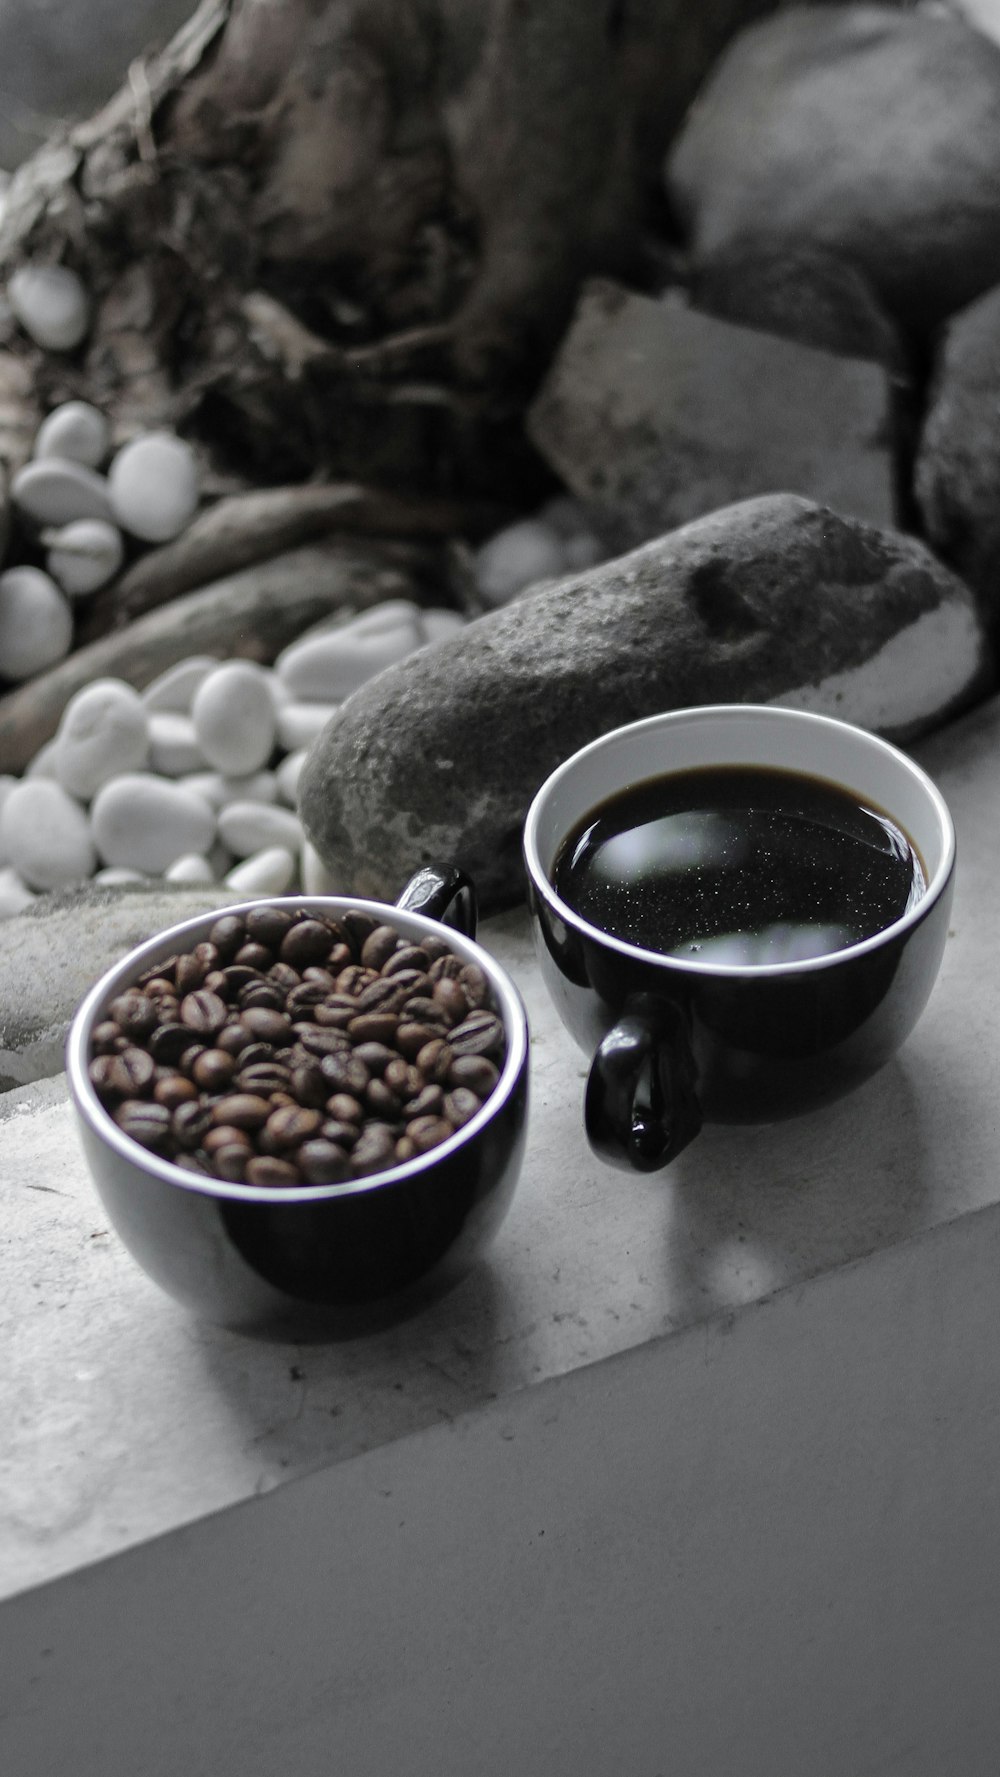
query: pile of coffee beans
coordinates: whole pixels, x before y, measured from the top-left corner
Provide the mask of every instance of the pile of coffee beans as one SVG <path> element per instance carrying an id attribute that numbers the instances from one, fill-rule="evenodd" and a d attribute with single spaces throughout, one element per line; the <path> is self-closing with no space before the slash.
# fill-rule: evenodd
<path id="1" fill-rule="evenodd" d="M 468 1123 L 497 1084 L 505 1053 L 505 1033 L 484 970 L 467 962 L 435 935 L 415 943 L 359 908 L 334 917 L 275 903 L 218 917 L 203 942 L 148 969 L 110 1004 L 108 1017 L 94 1028 L 89 1072 L 95 1091 L 119 1127 L 139 1145 L 195 1173 L 263 1187 L 340 1182 L 379 1172 L 430 1150 Z"/>

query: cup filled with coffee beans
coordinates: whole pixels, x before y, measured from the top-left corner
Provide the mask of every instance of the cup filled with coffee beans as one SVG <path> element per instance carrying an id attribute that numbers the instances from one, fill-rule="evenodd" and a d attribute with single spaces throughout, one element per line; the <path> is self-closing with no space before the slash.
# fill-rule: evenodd
<path id="1" fill-rule="evenodd" d="M 905 1040 L 927 1003 L 943 954 L 954 882 L 955 834 L 946 803 L 927 775 L 902 751 L 865 730 L 822 715 L 770 706 L 732 705 L 681 710 L 625 726 L 584 747 L 551 773 L 531 803 L 523 836 L 537 953 L 548 989 L 566 1028 L 593 1059 L 584 1100 L 590 1145 L 612 1164 L 650 1171 L 666 1164 L 698 1133 L 703 1121 L 753 1124 L 801 1113 L 840 1096 L 881 1068 Z"/>
<path id="2" fill-rule="evenodd" d="M 331 896 L 252 900 L 189 919 L 142 944 L 97 982 L 76 1013 L 67 1042 L 67 1071 L 85 1152 L 100 1197 L 126 1246 L 153 1281 L 204 1317 L 234 1327 L 291 1336 L 359 1331 L 397 1317 L 463 1276 L 491 1242 L 513 1196 L 524 1147 L 528 1088 L 528 1036 L 523 1004 L 507 974 L 475 939 L 476 911 L 473 886 L 459 871 L 428 868 L 414 877 L 396 905 Z"/>

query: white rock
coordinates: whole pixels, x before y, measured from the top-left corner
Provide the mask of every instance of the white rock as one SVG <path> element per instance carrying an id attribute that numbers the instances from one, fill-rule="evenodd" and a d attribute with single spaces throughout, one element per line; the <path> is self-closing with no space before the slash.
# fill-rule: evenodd
<path id="1" fill-rule="evenodd" d="M 47 350 L 70 351 L 84 339 L 89 325 L 90 304 L 86 288 L 78 275 L 67 266 L 29 263 L 18 268 L 8 281 L 7 294 L 11 308 L 23 328 L 37 344 Z"/>
<path id="2" fill-rule="evenodd" d="M 0 574 L 0 677 L 18 681 L 30 678 L 63 658 L 69 650 L 74 630 L 70 604 L 50 576 L 36 566 L 14 566 Z"/>
<path id="3" fill-rule="evenodd" d="M 70 597 L 84 596 L 107 584 L 119 570 L 124 558 L 124 544 L 120 531 L 104 519 L 80 519 L 54 530 L 45 531 L 43 539 L 47 547 L 46 565 L 49 572 Z"/>
<path id="4" fill-rule="evenodd" d="M 14 870 L 31 889 L 49 890 L 75 883 L 90 877 L 98 864 L 84 810 L 59 784 L 47 778 L 23 779 L 7 797 L 0 815 L 0 843 Z"/>
<path id="5" fill-rule="evenodd" d="M 233 661 L 223 664 L 205 678 L 194 694 L 191 711 L 199 744 L 206 760 L 225 775 L 244 775 L 263 767 L 273 751 L 276 731 L 274 702 L 265 675 L 250 663 Z"/>
<path id="6" fill-rule="evenodd" d="M 278 708 L 277 715 L 277 736 L 280 746 L 290 752 L 307 748 L 328 723 L 338 706 L 325 703 L 311 703 L 296 701 L 289 701 Z"/>
<path id="7" fill-rule="evenodd" d="M 187 657 L 168 668 L 149 683 L 141 694 L 149 709 L 188 714 L 195 693 L 203 681 L 221 663 L 214 657 L 200 655 Z"/>
<path id="8" fill-rule="evenodd" d="M 145 764 L 149 749 L 149 716 L 137 693 L 123 681 L 109 678 L 95 681 L 74 695 L 64 710 L 55 739 L 54 761 L 56 777 L 65 790 L 84 801 L 89 801 L 104 783 L 124 772 L 137 770 Z"/>
<path id="9" fill-rule="evenodd" d="M 50 741 L 46 742 L 32 758 L 25 769 L 23 776 L 29 779 L 41 778 L 56 779 L 56 744 L 54 736 Z"/>
<path id="10" fill-rule="evenodd" d="M 477 585 L 484 602 L 494 607 L 507 603 L 528 585 L 557 576 L 564 572 L 564 557 L 562 541 L 552 526 L 538 518 L 515 522 L 494 535 L 476 552 L 474 568 Z"/>
<path id="11" fill-rule="evenodd" d="M 574 533 L 564 541 L 563 548 L 565 571 L 570 572 L 582 571 L 604 559 L 606 552 L 599 539 L 592 532 L 581 530 Z"/>
<path id="12" fill-rule="evenodd" d="M 278 794 L 284 803 L 293 808 L 297 808 L 297 792 L 298 780 L 308 754 L 308 747 L 303 747 L 288 754 L 277 766 L 276 775 Z"/>
<path id="13" fill-rule="evenodd" d="M 310 841 L 305 840 L 300 850 L 300 878 L 303 893 L 307 895 L 337 894 L 341 891 L 339 886 Z"/>
<path id="14" fill-rule="evenodd" d="M 253 801 L 235 801 L 222 808 L 218 816 L 217 833 L 229 850 L 238 858 L 245 858 L 278 845 L 297 852 L 303 841 L 303 831 L 297 814 L 283 806 Z"/>
<path id="15" fill-rule="evenodd" d="M 392 601 L 339 628 L 305 637 L 282 652 L 274 665 L 278 677 L 298 702 L 338 704 L 380 671 L 413 653 L 422 645 L 418 608 L 409 601 Z"/>
<path id="16" fill-rule="evenodd" d="M 278 780 L 275 772 L 263 771 L 239 777 L 227 777 L 217 772 L 200 771 L 184 776 L 181 781 L 186 788 L 199 795 L 216 811 L 235 801 L 274 802 L 278 800 Z"/>
<path id="17" fill-rule="evenodd" d="M 149 710 L 147 705 L 150 743 L 149 763 L 152 770 L 168 777 L 176 778 L 197 773 L 204 767 L 205 763 L 191 717 L 178 712 L 163 710 Z"/>
<path id="18" fill-rule="evenodd" d="M 270 895 L 283 893 L 293 884 L 296 871 L 296 860 L 292 853 L 283 847 L 273 847 L 257 853 L 231 869 L 224 878 L 225 886 L 248 895 Z"/>
<path id="19" fill-rule="evenodd" d="M 16 777 L 8 774 L 0 774 L 0 814 L 2 814 L 3 807 L 9 795 L 19 781 Z M 0 846 L 0 867 L 6 866 L 7 861 L 6 856 Z"/>
<path id="20" fill-rule="evenodd" d="M 425 643 L 430 644 L 447 639 L 461 632 L 466 626 L 466 620 L 461 613 L 447 608 L 430 607 L 421 611 L 419 623 Z"/>
<path id="21" fill-rule="evenodd" d="M 202 854 L 188 853 L 177 859 L 163 872 L 165 881 L 181 884 L 208 884 L 215 880 L 213 869 L 209 859 Z"/>
<path id="22" fill-rule="evenodd" d="M 110 428 L 106 418 L 93 404 L 80 400 L 72 400 L 57 406 L 43 420 L 35 440 L 33 453 L 36 458 L 54 456 L 72 460 L 94 469 L 98 468 L 106 456 L 110 445 Z"/>
<path id="23" fill-rule="evenodd" d="M 200 476 L 197 458 L 189 445 L 172 433 L 160 431 L 140 435 L 122 448 L 112 461 L 108 476 L 115 516 L 120 524 L 134 536 L 148 542 L 165 542 L 177 536 L 191 520 L 197 508 L 200 489 Z"/>
<path id="24" fill-rule="evenodd" d="M 113 525 L 115 519 L 106 480 L 92 469 L 71 460 L 51 456 L 27 462 L 14 476 L 11 483 L 11 496 L 21 512 L 38 526 L 61 527 L 82 519 L 97 519 Z"/>
<path id="25" fill-rule="evenodd" d="M 102 886 L 125 886 L 131 884 L 140 884 L 151 880 L 148 874 L 139 870 L 122 866 L 110 866 L 101 869 L 95 873 L 93 880 L 95 884 Z"/>
<path id="26" fill-rule="evenodd" d="M 215 816 L 202 799 L 179 785 L 149 773 L 124 773 L 104 785 L 98 792 L 91 809 L 91 829 L 98 852 L 106 864 L 129 866 L 158 875 L 176 859 L 188 852 L 206 853 L 214 841 Z"/>
<path id="27" fill-rule="evenodd" d="M 8 866 L 0 866 L 0 919 L 8 918 L 22 911 L 37 898 L 13 868 Z"/>

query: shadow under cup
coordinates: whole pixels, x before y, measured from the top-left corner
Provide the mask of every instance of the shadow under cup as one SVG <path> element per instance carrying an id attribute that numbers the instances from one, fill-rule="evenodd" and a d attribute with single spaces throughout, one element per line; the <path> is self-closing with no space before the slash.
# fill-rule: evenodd
<path id="1" fill-rule="evenodd" d="M 883 1066 L 909 1034 L 927 1003 L 944 950 L 954 881 L 955 837 L 949 811 L 931 779 L 902 752 L 866 731 L 824 716 L 770 706 L 732 705 L 680 711 L 631 724 L 584 747 L 553 772 L 532 801 L 523 831 L 528 890 L 540 969 L 561 1021 L 584 1051 L 593 1055 L 584 1113 L 591 1146 L 610 1163 L 649 1171 L 667 1163 L 696 1135 L 703 1122 L 764 1123 L 808 1111 L 844 1094 Z M 825 780 L 888 815 L 907 835 L 923 862 L 927 889 L 902 917 L 858 944 L 807 960 L 756 965 L 698 962 L 646 950 L 594 927 L 558 895 L 552 880 L 561 845 L 591 811 L 629 787 L 666 774 L 702 767 L 737 765 L 792 771 Z"/>

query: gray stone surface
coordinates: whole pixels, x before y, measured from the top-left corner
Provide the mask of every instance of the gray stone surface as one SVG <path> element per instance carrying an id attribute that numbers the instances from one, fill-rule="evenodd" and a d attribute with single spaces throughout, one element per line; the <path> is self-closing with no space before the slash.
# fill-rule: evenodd
<path id="1" fill-rule="evenodd" d="M 689 232 L 696 258 L 747 236 L 825 246 L 864 269 L 891 312 L 923 331 L 978 295 L 1000 276 L 1000 50 L 989 37 L 954 18 L 876 6 L 793 7 L 742 33 L 718 62 L 667 159 L 669 194 Z"/>
<path id="2" fill-rule="evenodd" d="M 789 494 L 741 503 L 701 519 L 616 560 L 550 585 L 470 624 L 462 635 L 389 669 L 349 699 L 313 745 L 299 781 L 300 812 L 311 841 L 346 891 L 394 897 L 413 870 L 430 859 L 450 859 L 470 870 L 487 905 L 521 893 L 520 829 L 530 798 L 550 770 L 575 749 L 609 729 L 662 710 L 709 702 L 775 700 L 838 715 L 899 738 L 927 730 L 983 688 L 989 670 L 982 627 L 970 592 L 916 541 L 851 521 Z"/>
<path id="3" fill-rule="evenodd" d="M 97 978 L 133 947 L 168 926 L 213 907 L 227 905 L 242 897 L 219 884 L 171 888 L 158 882 L 148 887 L 87 887 L 44 896 L 20 914 L 0 922 L 0 1092 L 61 1071 L 67 1028 L 78 1003 Z"/>
<path id="4" fill-rule="evenodd" d="M 898 332 L 862 271 L 833 251 L 805 243 L 784 241 L 779 244 L 752 238 L 729 242 L 714 253 L 701 255 L 692 269 L 689 286 L 693 306 L 710 315 L 762 328 L 766 331 L 828 352 L 882 363 L 899 373 L 903 371 L 903 352 Z"/>
<path id="5" fill-rule="evenodd" d="M 735 501 L 773 492 L 794 492 L 875 524 L 892 524 L 895 514 L 889 375 L 884 368 L 868 360 L 850 359 L 697 312 L 672 295 L 660 300 L 631 293 L 612 283 L 598 279 L 587 285 L 562 348 L 529 414 L 529 431 L 537 446 L 574 493 L 589 503 L 611 545 L 625 549 Z"/>
<path id="6" fill-rule="evenodd" d="M 916 461 L 915 490 L 926 533 L 935 548 L 977 592 L 992 631 L 1000 628 L 1000 284 L 952 320 L 944 341 Z"/>

